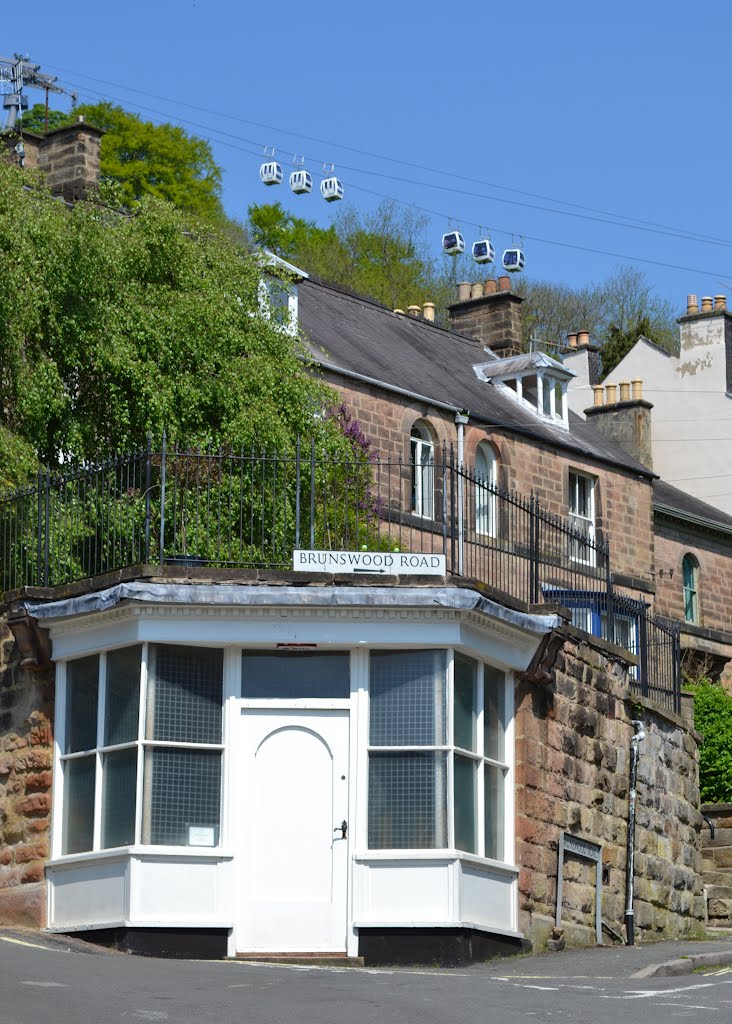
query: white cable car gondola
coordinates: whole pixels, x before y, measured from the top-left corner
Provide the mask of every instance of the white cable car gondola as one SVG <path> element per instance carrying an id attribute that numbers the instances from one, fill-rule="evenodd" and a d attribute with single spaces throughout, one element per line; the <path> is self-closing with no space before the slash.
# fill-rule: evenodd
<path id="1" fill-rule="evenodd" d="M 291 190 L 297 194 L 303 194 L 310 193 L 312 189 L 312 176 L 308 171 L 300 169 L 293 171 L 290 175 L 289 182 Z"/>
<path id="2" fill-rule="evenodd" d="M 495 252 L 494 247 L 488 238 L 474 242 L 472 246 L 472 253 L 474 261 L 480 264 L 493 262 L 495 258 Z"/>
<path id="3" fill-rule="evenodd" d="M 270 161 L 262 164 L 260 168 L 260 179 L 266 186 L 278 185 L 282 182 L 283 176 L 283 171 L 281 165 L 275 161 Z"/>
<path id="4" fill-rule="evenodd" d="M 452 231 L 442 235 L 442 248 L 444 253 L 448 255 L 459 255 L 465 251 L 465 243 L 462 234 L 458 231 Z"/>
<path id="5" fill-rule="evenodd" d="M 327 202 L 331 202 L 343 199 L 344 189 L 343 184 L 336 176 L 326 178 L 321 181 L 320 190 L 323 197 Z"/>
<path id="6" fill-rule="evenodd" d="M 517 272 L 522 271 L 525 265 L 525 256 L 523 250 L 516 248 L 512 248 L 504 251 L 503 256 L 503 268 L 508 272 Z"/>

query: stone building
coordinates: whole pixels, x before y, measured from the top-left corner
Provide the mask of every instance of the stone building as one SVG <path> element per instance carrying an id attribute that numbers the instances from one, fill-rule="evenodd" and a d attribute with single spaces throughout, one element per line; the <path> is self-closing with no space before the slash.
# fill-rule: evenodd
<path id="1" fill-rule="evenodd" d="M 117 531 L 113 545 L 95 517 L 78 523 L 62 559 L 56 542 L 86 487 L 85 467 L 7 502 L 3 538 L 4 610 L 0 674 L 0 919 L 85 935 L 129 949 L 168 955 L 326 954 L 382 962 L 464 961 L 546 944 L 557 927 L 571 943 L 618 940 L 628 919 L 624 898 L 627 869 L 628 759 L 636 721 L 645 725 L 639 768 L 634 920 L 641 939 L 693 934 L 703 920 L 699 846 L 698 737 L 679 689 L 679 635 L 658 613 L 654 471 L 567 407 L 571 370 L 552 358 L 520 350 L 516 299 L 506 280 L 451 307 L 456 332 L 390 310 L 298 274 L 286 305 L 308 336 L 319 371 L 338 391 L 352 429 L 377 451 L 366 463 L 328 466 L 306 447 L 288 463 L 231 457 L 212 472 L 204 457 L 149 450 L 94 471 Z M 202 530 L 206 546 L 190 546 Z"/>

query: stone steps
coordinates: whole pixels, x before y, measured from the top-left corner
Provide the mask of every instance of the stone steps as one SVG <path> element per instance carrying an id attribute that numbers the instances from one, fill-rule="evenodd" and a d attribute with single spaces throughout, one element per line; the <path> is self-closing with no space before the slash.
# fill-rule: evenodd
<path id="1" fill-rule="evenodd" d="M 705 826 L 702 832 L 702 882 L 705 888 L 707 904 L 707 925 L 709 929 L 728 935 L 732 929 L 732 805 L 713 805 L 701 809 L 715 822 L 715 833 L 713 839 L 709 829 Z"/>
<path id="2" fill-rule="evenodd" d="M 715 886 L 728 887 L 732 886 L 732 872 L 721 870 L 705 870 L 702 874 L 702 884 L 706 886 Z"/>
<path id="3" fill-rule="evenodd" d="M 732 828 L 728 827 L 717 827 L 715 830 L 715 837 L 712 839 L 706 828 L 702 834 L 703 838 L 702 843 L 704 851 L 720 847 L 724 847 L 728 846 L 732 848 Z"/>

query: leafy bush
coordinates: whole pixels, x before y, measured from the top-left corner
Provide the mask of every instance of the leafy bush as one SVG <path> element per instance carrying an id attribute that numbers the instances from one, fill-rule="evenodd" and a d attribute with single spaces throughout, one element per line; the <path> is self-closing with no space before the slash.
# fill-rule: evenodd
<path id="1" fill-rule="evenodd" d="M 700 782 L 701 798 L 703 802 L 732 802 L 732 696 L 720 685 L 704 680 L 691 688 L 694 693 L 694 711 L 695 727 L 705 738 L 700 750 Z"/>

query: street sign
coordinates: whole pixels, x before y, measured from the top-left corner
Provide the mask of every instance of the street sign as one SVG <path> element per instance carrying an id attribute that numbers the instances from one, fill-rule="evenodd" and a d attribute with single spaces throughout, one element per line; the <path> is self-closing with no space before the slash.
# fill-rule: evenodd
<path id="1" fill-rule="evenodd" d="M 446 556 L 441 554 L 404 552 L 296 550 L 293 555 L 293 570 L 300 572 L 322 572 L 364 574 L 403 575 L 427 575 L 446 576 Z"/>

